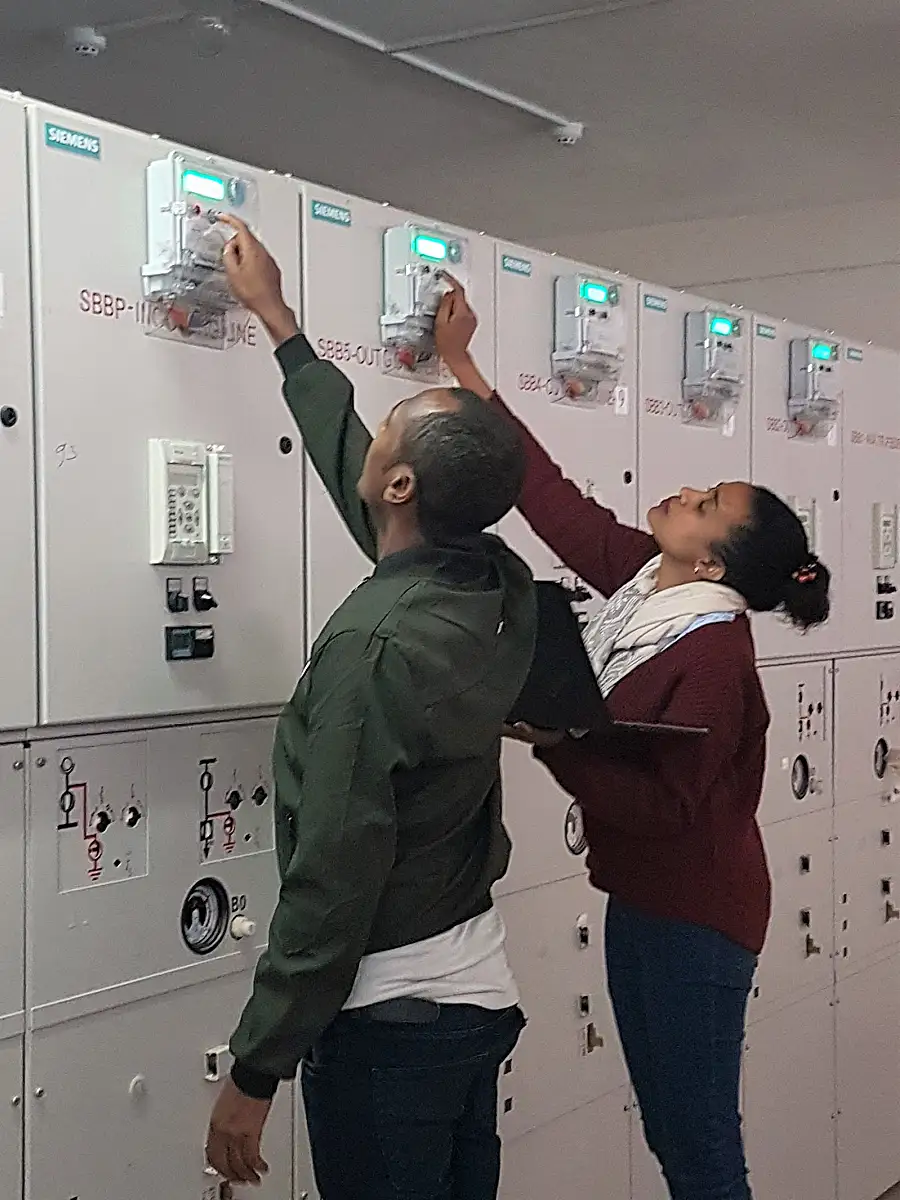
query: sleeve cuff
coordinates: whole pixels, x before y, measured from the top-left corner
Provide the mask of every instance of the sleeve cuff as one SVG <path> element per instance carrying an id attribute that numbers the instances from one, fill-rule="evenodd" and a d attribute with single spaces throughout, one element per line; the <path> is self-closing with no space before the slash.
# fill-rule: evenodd
<path id="1" fill-rule="evenodd" d="M 317 361 L 318 357 L 307 339 L 301 332 L 284 341 L 274 352 L 285 377 Z"/>
<path id="2" fill-rule="evenodd" d="M 277 1076 L 272 1076 L 256 1071 L 242 1063 L 235 1061 L 232 1067 L 231 1074 L 232 1081 L 239 1091 L 247 1097 L 262 1101 L 272 1100 L 275 1095 L 280 1081 Z"/>

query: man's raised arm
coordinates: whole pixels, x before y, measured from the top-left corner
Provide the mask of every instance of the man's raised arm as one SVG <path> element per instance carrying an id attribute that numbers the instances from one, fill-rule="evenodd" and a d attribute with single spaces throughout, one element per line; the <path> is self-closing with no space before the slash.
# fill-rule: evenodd
<path id="1" fill-rule="evenodd" d="M 295 315 L 283 298 L 280 268 L 272 257 L 242 221 L 224 216 L 220 219 L 237 231 L 226 247 L 224 259 L 233 297 L 259 318 L 276 348 L 276 356 L 284 374 L 283 394 L 314 466 L 354 539 L 370 560 L 376 559 L 376 537 L 367 510 L 356 490 L 371 437 L 353 407 L 353 384 L 332 364 L 320 361 L 300 329 Z"/>

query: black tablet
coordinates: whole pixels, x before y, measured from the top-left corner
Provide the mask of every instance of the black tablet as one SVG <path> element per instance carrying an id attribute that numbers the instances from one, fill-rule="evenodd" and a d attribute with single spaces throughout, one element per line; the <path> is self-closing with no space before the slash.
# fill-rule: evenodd
<path id="1" fill-rule="evenodd" d="M 558 730 L 616 734 L 628 731 L 695 734 L 707 733 L 708 729 L 648 722 L 621 722 L 612 718 L 598 686 L 590 660 L 584 645 L 580 626 L 567 592 L 558 582 L 536 580 L 537 612 L 537 633 L 533 662 L 524 686 L 509 716 L 509 724 L 521 722 L 540 730 Z"/>

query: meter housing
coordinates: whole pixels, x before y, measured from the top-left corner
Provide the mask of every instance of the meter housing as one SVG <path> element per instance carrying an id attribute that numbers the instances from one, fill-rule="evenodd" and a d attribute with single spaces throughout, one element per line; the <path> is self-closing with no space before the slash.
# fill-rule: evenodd
<path id="1" fill-rule="evenodd" d="M 238 216 L 254 229 L 258 223 L 258 193 L 255 181 L 212 168 L 209 163 L 174 150 L 165 158 L 149 163 L 146 175 L 147 207 L 147 262 L 142 272 L 144 298 L 169 303 L 184 302 L 202 323 L 204 317 L 224 313 L 236 306 L 229 288 L 222 253 L 233 232 L 218 220 L 221 213 Z"/>
<path id="2" fill-rule="evenodd" d="M 451 286 L 445 275 L 449 272 L 466 288 L 468 281 L 469 244 L 458 235 L 409 222 L 386 230 L 383 239 L 383 299 L 381 323 L 383 346 L 393 351 L 398 364 L 405 371 L 414 372 L 434 361 L 434 321 L 442 299 Z"/>
<path id="3" fill-rule="evenodd" d="M 626 319 L 619 290 L 615 284 L 593 279 L 585 273 L 558 277 L 555 282 L 554 346 L 551 367 L 562 383 L 560 400 L 568 403 L 606 405 L 620 381 L 625 363 L 627 339 Z"/>
<path id="4" fill-rule="evenodd" d="M 685 373 L 682 391 L 682 417 L 686 423 L 727 427 L 744 393 L 747 377 L 747 352 L 742 321 L 727 313 L 710 308 L 687 313 L 685 319 Z"/>
<path id="5" fill-rule="evenodd" d="M 792 339 L 790 347 L 788 414 L 793 436 L 817 439 L 830 436 L 835 429 L 839 414 L 842 391 L 840 346 L 834 342 L 813 337 Z"/>

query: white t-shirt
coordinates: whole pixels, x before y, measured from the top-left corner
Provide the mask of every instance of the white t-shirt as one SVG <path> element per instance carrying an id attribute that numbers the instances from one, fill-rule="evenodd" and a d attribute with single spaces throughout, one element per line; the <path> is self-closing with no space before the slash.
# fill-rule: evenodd
<path id="1" fill-rule="evenodd" d="M 506 929 L 500 913 L 492 907 L 488 912 L 461 924 L 445 933 L 418 943 L 366 956 L 362 959 L 352 991 L 344 1009 L 357 1009 L 399 998 L 417 998 L 444 1004 L 468 1004 L 494 1010 L 512 1007 L 519 1003 L 519 995 L 505 951 Z"/>

